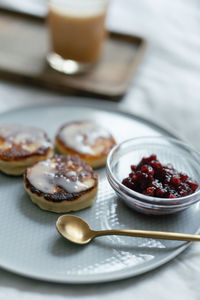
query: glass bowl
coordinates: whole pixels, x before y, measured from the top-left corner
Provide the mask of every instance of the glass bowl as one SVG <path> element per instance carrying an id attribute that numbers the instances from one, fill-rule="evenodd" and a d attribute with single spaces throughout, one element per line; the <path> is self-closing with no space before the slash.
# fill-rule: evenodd
<path id="1" fill-rule="evenodd" d="M 170 164 L 178 171 L 186 174 L 193 179 L 200 185 L 200 154 L 182 141 L 163 136 L 159 137 L 140 137 L 127 140 L 115 146 L 108 155 L 107 162 L 107 177 L 110 184 L 120 198 L 131 208 L 142 213 L 154 215 L 160 215 L 176 213 L 184 210 L 200 200 L 200 186 L 193 194 L 178 198 L 161 198 L 143 195 L 130 189 L 122 184 L 122 180 L 127 177 L 131 170 L 130 165 L 137 165 L 142 158 L 150 156 L 152 154 L 156 154 L 158 159 L 163 165 Z"/>

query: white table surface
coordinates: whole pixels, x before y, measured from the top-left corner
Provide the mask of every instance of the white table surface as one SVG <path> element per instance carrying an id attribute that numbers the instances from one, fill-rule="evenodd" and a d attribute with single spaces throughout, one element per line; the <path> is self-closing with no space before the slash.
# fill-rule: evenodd
<path id="1" fill-rule="evenodd" d="M 196 0 L 115 0 L 111 5 L 108 17 L 108 26 L 115 30 L 142 35 L 149 40 L 149 48 L 145 57 L 124 98 L 118 103 L 112 103 L 114 107 L 120 107 L 139 115 L 155 121 L 167 128 L 172 129 L 190 142 L 196 149 L 200 149 L 200 119 L 199 115 L 200 107 L 200 3 Z M 192 244 L 189 248 L 171 262 L 155 270 L 143 275 L 125 280 L 111 283 L 90 285 L 68 285 L 48 283 L 21 277 L 0 269 L 0 300 L 11 299 L 35 299 L 116 299 L 160 299 L 164 300 L 180 299 L 184 300 L 193 299 L 200 299 L 200 245 Z M 16 107 L 46 103 L 54 103 L 60 101 L 67 102 L 67 96 L 36 88 L 0 81 L 0 113 Z"/>

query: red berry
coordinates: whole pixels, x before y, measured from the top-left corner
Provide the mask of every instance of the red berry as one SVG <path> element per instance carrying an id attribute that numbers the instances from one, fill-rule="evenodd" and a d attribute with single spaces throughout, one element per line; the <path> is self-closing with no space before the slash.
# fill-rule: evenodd
<path id="1" fill-rule="evenodd" d="M 146 165 L 144 165 L 141 167 L 141 171 L 145 173 L 148 173 L 148 165 L 144 164 Z"/>
<path id="2" fill-rule="evenodd" d="M 170 181 L 173 185 L 177 187 L 181 184 L 181 180 L 177 177 L 172 177 Z"/>
<path id="3" fill-rule="evenodd" d="M 162 169 L 162 166 L 160 162 L 158 161 L 151 161 L 150 164 L 154 170 L 158 170 Z"/>
<path id="4" fill-rule="evenodd" d="M 136 191 L 149 196 L 154 196 L 162 198 L 172 198 L 183 197 L 191 194 L 195 192 L 198 187 L 198 183 L 187 175 L 179 172 L 173 168 L 173 166 L 169 164 L 167 165 L 162 165 L 157 159 L 157 155 L 153 154 L 148 157 L 142 158 L 138 165 L 131 165 L 131 172 L 128 177 L 123 180 L 122 183 L 129 188 Z"/>
<path id="5" fill-rule="evenodd" d="M 170 193 L 169 198 L 175 198 L 175 197 L 172 193 L 171 195 Z"/>
<path id="6" fill-rule="evenodd" d="M 195 192 L 198 187 L 198 185 L 195 181 L 189 180 L 187 182 L 188 186 L 189 185 L 193 192 Z"/>
<path id="7" fill-rule="evenodd" d="M 157 160 L 157 156 L 154 154 L 152 154 L 149 158 L 150 161 L 155 160 Z"/>
<path id="8" fill-rule="evenodd" d="M 180 178 L 182 182 L 185 182 L 187 180 L 188 176 L 186 174 L 180 173 Z"/>
<path id="9" fill-rule="evenodd" d="M 137 180 L 137 176 L 135 175 L 134 174 L 131 178 L 132 182 L 135 182 Z"/>
<path id="10" fill-rule="evenodd" d="M 141 167 L 141 171 L 150 175 L 154 175 L 154 171 L 152 167 L 152 166 L 146 164 Z"/>
<path id="11" fill-rule="evenodd" d="M 162 198 L 164 195 L 164 191 L 162 189 L 158 188 L 157 190 L 156 188 L 156 196 Z"/>
<path id="12" fill-rule="evenodd" d="M 134 171 L 135 171 L 136 167 L 135 165 L 131 165 L 131 170 Z"/>
<path id="13" fill-rule="evenodd" d="M 148 195 L 153 196 L 155 192 L 155 188 L 153 187 L 148 187 L 146 190 L 146 192 Z"/>

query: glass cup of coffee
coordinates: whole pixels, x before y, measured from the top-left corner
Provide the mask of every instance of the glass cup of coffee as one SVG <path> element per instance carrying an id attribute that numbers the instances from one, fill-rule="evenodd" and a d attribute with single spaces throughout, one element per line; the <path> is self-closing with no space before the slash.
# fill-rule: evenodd
<path id="1" fill-rule="evenodd" d="M 97 62 L 101 54 L 103 43 L 107 35 L 105 27 L 105 20 L 108 4 L 108 0 L 48 0 L 49 10 L 47 21 L 49 27 L 52 51 L 47 56 L 47 60 L 50 66 L 58 71 L 68 74 L 75 74 L 87 71 L 92 66 Z"/>

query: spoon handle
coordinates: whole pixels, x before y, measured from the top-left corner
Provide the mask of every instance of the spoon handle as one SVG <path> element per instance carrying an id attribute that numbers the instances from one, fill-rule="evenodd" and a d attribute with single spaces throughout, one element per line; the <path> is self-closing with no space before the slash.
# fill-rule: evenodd
<path id="1" fill-rule="evenodd" d="M 95 237 L 99 236 L 110 235 L 119 235 L 128 236 L 139 237 L 148 238 L 161 239 L 172 240 L 191 241 L 200 241 L 200 235 L 187 234 L 179 233 L 168 232 L 156 231 L 136 230 L 104 230 L 100 231 L 94 231 L 94 235 Z"/>

